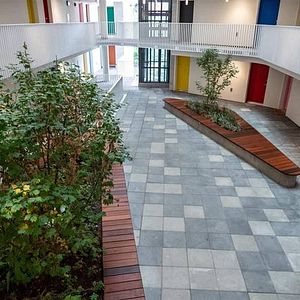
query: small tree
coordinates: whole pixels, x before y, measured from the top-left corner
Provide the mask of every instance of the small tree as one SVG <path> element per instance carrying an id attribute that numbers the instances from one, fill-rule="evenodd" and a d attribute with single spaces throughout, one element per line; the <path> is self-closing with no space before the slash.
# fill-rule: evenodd
<path id="1" fill-rule="evenodd" d="M 119 108 L 111 96 L 100 90 L 92 75 L 81 73 L 79 67 L 65 62 L 56 63 L 54 67 L 35 71 L 31 67 L 31 59 L 24 44 L 24 49 L 17 54 L 19 64 L 11 66 L 13 85 L 6 88 L 0 80 L 0 245 L 0 292 L 2 299 L 101 299 L 101 263 L 103 251 L 100 246 L 100 223 L 103 215 L 101 203 L 108 204 L 112 202 L 112 168 L 114 163 L 122 163 L 128 156 L 122 138 L 122 134 L 116 114 Z"/>
<path id="2" fill-rule="evenodd" d="M 238 69 L 232 61 L 230 56 L 228 56 L 224 59 L 220 58 L 217 50 L 213 49 L 207 49 L 201 57 L 197 59 L 197 64 L 203 72 L 203 77 L 207 83 L 203 86 L 198 80 L 196 83 L 197 87 L 200 91 L 206 98 L 207 104 L 217 105 L 216 101 L 220 95 L 222 90 L 231 85 L 231 79 L 235 77 L 238 72 Z"/>

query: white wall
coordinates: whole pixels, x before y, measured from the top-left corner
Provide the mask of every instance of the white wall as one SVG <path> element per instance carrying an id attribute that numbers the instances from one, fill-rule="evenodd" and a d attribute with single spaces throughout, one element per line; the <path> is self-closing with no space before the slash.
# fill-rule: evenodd
<path id="1" fill-rule="evenodd" d="M 289 103 L 288 104 L 287 111 L 286 115 L 299 126 L 300 126 L 300 80 L 296 80 L 294 79 L 291 90 Z"/>
<path id="2" fill-rule="evenodd" d="M 98 5 L 96 4 L 90 4 L 90 21 L 93 22 L 98 22 Z"/>
<path id="3" fill-rule="evenodd" d="M 29 21 L 27 5 L 27 0 L 0 0 L 0 24 L 11 24 L 28 23 Z M 53 15 L 53 22 L 59 23 L 60 22 L 66 22 L 67 18 L 66 16 L 69 12 L 71 22 L 79 22 L 79 11 L 78 4 L 74 7 L 74 1 L 70 1 L 71 5 L 66 7 L 66 1 L 60 0 L 51 0 L 51 7 Z M 36 0 L 37 17 L 39 22 L 44 23 L 45 21 L 43 2 L 42 0 Z"/>
<path id="4" fill-rule="evenodd" d="M 11 24 L 28 23 L 29 21 L 28 17 L 27 2 L 23 0 L 0 0 L 0 24 Z"/>
<path id="5" fill-rule="evenodd" d="M 65 1 L 55 0 L 51 0 L 51 5 L 53 21 L 55 23 L 61 23 L 66 22 L 66 3 Z"/>
<path id="6" fill-rule="evenodd" d="M 250 69 L 250 63 L 247 62 L 235 61 L 234 62 L 239 71 L 236 78 L 232 79 L 232 83 L 230 87 L 228 87 L 222 92 L 221 97 L 223 99 L 241 102 L 245 102 L 246 98 L 249 71 Z M 197 88 L 196 83 L 197 80 L 204 82 L 201 78 L 201 71 L 197 65 L 196 58 L 191 58 L 190 64 L 190 68 L 189 87 L 188 92 L 194 94 L 200 94 Z"/>
<path id="7" fill-rule="evenodd" d="M 117 1 L 115 2 L 114 3 L 114 15 L 115 21 L 122 22 L 123 20 L 123 2 Z"/>
<path id="8" fill-rule="evenodd" d="M 39 23 L 45 23 L 45 19 L 44 8 L 43 0 L 36 0 L 36 7 L 37 11 L 36 13 L 38 20 Z"/>
<path id="9" fill-rule="evenodd" d="M 101 70 L 101 57 L 100 48 L 96 48 L 91 51 L 91 55 L 93 56 L 93 69 L 95 70 L 93 70 L 95 74 L 99 73 Z"/>
<path id="10" fill-rule="evenodd" d="M 296 25 L 297 23 L 298 12 L 300 5 L 300 0 L 281 0 L 280 4 L 280 8 L 277 23 L 279 25 Z"/>
<path id="11" fill-rule="evenodd" d="M 226 23 L 233 24 L 231 23 L 244 24 L 255 24 L 257 19 L 257 15 L 259 7 L 259 0 L 230 0 L 229 2 L 225 2 L 225 0 L 194 0 L 194 23 Z"/>
<path id="12" fill-rule="evenodd" d="M 67 13 L 69 13 L 70 17 L 70 22 L 80 22 L 79 9 L 79 5 L 77 2 L 75 7 L 74 4 L 75 1 L 71 1 L 70 0 L 71 4 L 70 6 L 67 6 Z M 85 5 L 83 5 L 83 15 L 87 14 L 86 13 Z M 64 3 L 66 2 L 64 1 L 63 1 Z"/>
<path id="13" fill-rule="evenodd" d="M 284 86 L 285 75 L 282 73 L 274 69 L 270 68 L 269 70 L 269 74 L 268 79 L 266 90 L 264 102 L 264 106 L 275 108 L 280 108 L 280 103 L 282 96 L 282 90 Z"/>
<path id="14" fill-rule="evenodd" d="M 257 20 L 257 16 L 259 7 L 259 0 L 230 0 L 228 3 L 223 0 L 194 0 L 194 23 L 224 23 L 251 24 L 255 24 Z M 239 69 L 237 77 L 232 80 L 232 85 L 224 90 L 221 97 L 225 99 L 234 101 L 245 102 L 246 98 L 248 80 L 250 68 L 250 62 L 236 62 L 235 63 Z M 196 63 L 196 58 L 191 58 L 190 69 L 189 87 L 188 91 L 191 93 L 198 94 L 199 92 L 196 87 L 195 81 L 200 79 L 200 71 Z"/>
<path id="15" fill-rule="evenodd" d="M 245 102 L 246 100 L 248 84 L 248 80 L 250 68 L 250 63 L 248 62 L 244 62 L 236 61 L 234 62 L 237 67 L 239 71 L 236 78 L 232 79 L 232 84 L 223 91 L 221 95 L 221 98 L 229 100 L 241 102 Z"/>
<path id="16" fill-rule="evenodd" d="M 75 7 L 74 5 L 74 1 L 70 1 L 70 6 L 66 6 L 66 1 L 58 0 L 51 0 L 51 5 L 53 20 L 54 23 L 62 23 L 67 22 L 67 13 L 69 16 L 69 21 L 72 22 L 78 22 L 80 21 L 79 16 L 79 7 L 78 2 Z"/>
<path id="17" fill-rule="evenodd" d="M 75 57 L 73 57 L 68 59 L 68 62 L 76 65 L 79 66 L 81 71 L 84 71 L 84 63 L 83 54 L 80 55 Z"/>
<path id="18" fill-rule="evenodd" d="M 106 0 L 106 5 L 109 6 L 114 6 L 115 8 L 115 20 L 116 22 L 120 21 L 131 22 L 137 22 L 138 20 L 138 10 L 137 8 L 138 0 Z M 122 7 L 122 19 L 118 19 L 120 15 L 117 11 L 120 4 Z"/>

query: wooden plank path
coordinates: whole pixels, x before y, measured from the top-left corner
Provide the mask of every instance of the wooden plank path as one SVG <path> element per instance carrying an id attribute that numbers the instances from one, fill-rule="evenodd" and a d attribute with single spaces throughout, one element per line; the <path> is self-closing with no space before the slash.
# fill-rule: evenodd
<path id="1" fill-rule="evenodd" d="M 226 138 L 236 145 L 247 151 L 277 170 L 284 174 L 291 176 L 296 176 L 300 175 L 300 168 L 283 153 L 277 148 L 273 144 L 242 118 L 238 116 L 238 120 L 243 130 L 236 132 L 226 130 L 210 120 L 196 113 L 186 106 L 187 101 L 173 98 L 167 98 L 163 100 L 171 106 L 172 106 L 180 111 Z"/>
<path id="2" fill-rule="evenodd" d="M 104 259 L 104 283 L 105 287 L 104 294 L 104 300 L 112 300 L 131 299 L 140 300 L 145 299 L 141 276 L 139 266 L 136 247 L 128 200 L 126 186 L 125 177 L 122 164 L 113 166 L 113 177 L 114 187 L 112 193 L 115 199 L 113 204 L 108 206 L 104 206 L 103 210 L 107 215 L 103 218 L 102 227 L 103 247 L 105 250 Z"/>

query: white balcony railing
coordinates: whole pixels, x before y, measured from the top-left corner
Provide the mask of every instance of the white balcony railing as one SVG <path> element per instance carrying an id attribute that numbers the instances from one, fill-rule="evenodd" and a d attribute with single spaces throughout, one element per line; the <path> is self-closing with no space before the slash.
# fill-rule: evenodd
<path id="1" fill-rule="evenodd" d="M 86 51 L 97 46 L 96 38 L 99 33 L 99 27 L 98 23 L 61 23 L 57 24 L 33 24 L 11 25 L 0 25 L 0 71 L 2 68 L 1 74 L 5 77 L 10 77 L 10 71 L 6 70 L 5 67 L 12 63 L 17 63 L 16 56 L 16 51 L 21 50 L 24 42 L 28 45 L 30 56 L 34 59 L 33 67 L 39 67 L 50 63 L 58 59 L 66 58 Z"/>
<path id="2" fill-rule="evenodd" d="M 161 47 L 170 49 L 194 52 L 206 48 L 219 47 L 225 52 L 229 51 L 235 54 L 249 55 L 253 56 L 252 50 L 256 48 L 257 38 L 257 27 L 253 25 L 214 24 L 204 23 L 203 24 L 189 23 L 167 23 L 149 22 L 145 23 L 123 22 L 117 22 L 113 23 L 100 23 L 101 28 L 100 43 L 108 43 L 112 42 L 117 43 L 135 44 L 137 43 L 146 47 Z"/>
<path id="3" fill-rule="evenodd" d="M 221 54 L 255 58 L 282 68 L 300 78 L 300 27 L 233 24 L 166 23 L 150 22 L 143 23 L 133 22 L 120 22 L 108 23 L 75 23 L 51 24 L 0 25 L 0 69 L 9 64 L 16 62 L 15 52 L 22 48 L 22 43 L 27 42 L 31 56 L 35 59 L 34 67 L 42 66 L 58 59 L 62 59 L 89 50 L 98 45 L 130 45 L 145 48 L 149 47 L 199 53 L 208 48 L 218 49 Z M 10 75 L 9 71 L 5 71 L 3 76 L 7 77 Z"/>
<path id="4" fill-rule="evenodd" d="M 130 45 L 142 47 L 150 47 L 163 48 L 173 50 L 191 52 L 201 52 L 208 48 L 213 48 L 218 49 L 221 54 L 228 54 L 236 56 L 254 57 L 287 70 L 300 76 L 300 27 L 257 25 L 238 24 L 182 23 L 167 23 L 149 22 L 145 23 L 131 22 L 117 22 L 113 23 L 100 23 L 101 33 L 98 37 L 98 42 L 102 44 L 111 44 Z"/>

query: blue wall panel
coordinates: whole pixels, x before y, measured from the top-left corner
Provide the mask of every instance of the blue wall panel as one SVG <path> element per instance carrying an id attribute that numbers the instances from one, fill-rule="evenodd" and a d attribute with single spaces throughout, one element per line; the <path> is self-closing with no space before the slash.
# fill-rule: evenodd
<path id="1" fill-rule="evenodd" d="M 276 25 L 279 11 L 280 4 L 280 0 L 261 0 L 260 6 L 258 19 L 257 23 L 259 24 Z"/>

